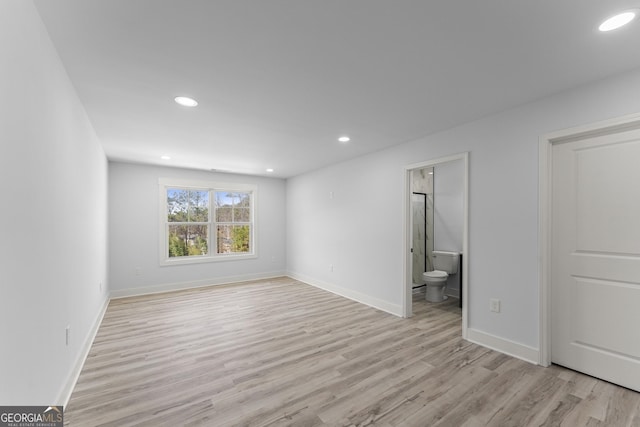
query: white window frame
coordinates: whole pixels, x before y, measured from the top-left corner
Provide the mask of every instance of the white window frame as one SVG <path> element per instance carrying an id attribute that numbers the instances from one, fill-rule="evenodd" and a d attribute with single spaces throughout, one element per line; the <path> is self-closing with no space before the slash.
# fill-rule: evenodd
<path id="1" fill-rule="evenodd" d="M 256 185 L 220 182 L 185 180 L 170 178 L 159 178 L 159 258 L 160 266 L 164 266 L 218 262 L 252 259 L 257 258 L 257 226 L 256 222 L 257 202 L 257 193 L 258 189 Z M 177 257 L 169 257 L 168 238 L 168 229 L 169 225 L 167 207 L 167 188 L 177 188 L 206 190 L 210 191 L 209 205 L 209 254 L 204 255 Z M 244 253 L 221 254 L 213 253 L 216 247 L 216 229 L 215 212 L 213 208 L 214 201 L 211 196 L 214 191 L 245 192 L 251 193 L 251 217 L 250 252 Z"/>

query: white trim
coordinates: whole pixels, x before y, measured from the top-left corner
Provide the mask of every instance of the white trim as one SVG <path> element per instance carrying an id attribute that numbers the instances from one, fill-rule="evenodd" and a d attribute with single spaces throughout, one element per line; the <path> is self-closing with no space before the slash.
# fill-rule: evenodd
<path id="1" fill-rule="evenodd" d="M 469 247 L 469 151 L 423 162 L 411 164 L 404 167 L 404 194 L 403 215 L 404 219 L 403 248 L 403 279 L 401 312 L 402 317 L 410 317 L 412 313 L 412 282 L 410 249 L 411 245 L 410 203 L 411 185 L 411 172 L 416 169 L 436 166 L 440 164 L 462 160 L 464 164 L 463 224 L 462 261 L 462 294 L 463 298 L 462 311 L 462 338 L 467 340 L 468 320 L 468 269 Z"/>
<path id="2" fill-rule="evenodd" d="M 550 255 L 550 226 L 549 222 L 550 216 L 550 191 L 549 187 L 551 180 L 551 155 L 550 144 L 544 138 L 540 138 L 539 151 L 539 202 L 538 224 L 539 256 L 538 260 L 539 278 L 539 305 L 540 309 L 539 318 L 539 348 L 540 356 L 538 361 L 540 365 L 545 367 L 550 365 L 550 324 L 549 314 L 550 302 L 550 290 L 548 284 L 550 281 L 549 275 Z"/>
<path id="3" fill-rule="evenodd" d="M 88 355 L 103 319 L 110 301 L 110 299 L 106 298 L 97 316 L 82 345 L 78 356 L 68 377 L 58 395 L 57 401 L 59 406 L 67 406 L 70 398 Z"/>
<path id="4" fill-rule="evenodd" d="M 463 208 L 463 248 L 462 265 L 463 269 L 462 280 L 462 294 L 463 298 L 462 303 L 462 338 L 467 340 L 468 332 L 468 315 L 469 299 L 468 284 L 469 270 L 468 266 L 469 262 L 469 192 L 469 184 L 470 180 L 469 173 L 469 152 L 465 152 L 463 156 L 464 168 L 464 185 Z"/>
<path id="5" fill-rule="evenodd" d="M 472 328 L 467 328 L 467 340 L 474 343 L 508 355 L 525 361 L 534 364 L 538 364 L 539 356 L 539 351 L 532 347 L 486 333 Z"/>
<path id="6" fill-rule="evenodd" d="M 634 129 L 640 129 L 640 113 L 633 114 L 558 131 L 541 136 L 539 140 L 539 224 L 538 228 L 539 250 L 539 260 L 538 264 L 540 296 L 539 327 L 539 356 L 538 363 L 543 366 L 549 366 L 551 362 L 551 303 L 550 299 L 551 287 L 550 275 L 551 255 L 551 242 L 550 235 L 552 227 L 551 221 L 552 173 L 552 145 L 572 141 Z"/>
<path id="7" fill-rule="evenodd" d="M 386 301 L 355 291 L 326 282 L 318 280 L 308 276 L 289 271 L 286 275 L 292 278 L 303 282 L 310 285 L 349 299 L 383 311 L 402 318 L 402 307 L 399 305 L 390 303 Z"/>
<path id="8" fill-rule="evenodd" d="M 412 264 L 412 260 L 408 258 L 406 252 L 411 253 L 412 240 L 413 238 L 412 234 L 411 199 L 411 195 L 413 190 L 412 185 L 411 168 L 405 166 L 404 175 L 404 202 L 402 206 L 403 212 L 403 255 L 403 274 L 401 300 L 401 317 L 408 318 L 412 316 L 413 283 Z"/>
<path id="9" fill-rule="evenodd" d="M 456 289 L 450 289 L 445 287 L 445 295 L 458 299 L 459 299 L 460 295 L 460 291 Z"/>
<path id="10" fill-rule="evenodd" d="M 111 291 L 110 295 L 111 299 L 116 299 L 134 296 L 138 296 L 176 291 L 210 286 L 231 284 L 255 280 L 266 279 L 270 279 L 287 275 L 284 271 L 275 271 L 264 273 L 239 275 L 199 280 L 195 281 L 170 283 L 134 288 L 115 290 Z"/>
<path id="11" fill-rule="evenodd" d="M 411 164 L 405 166 L 405 170 L 410 171 L 410 170 L 419 169 L 435 166 L 439 164 L 447 163 L 462 160 L 466 157 L 468 157 L 469 152 L 462 152 L 464 153 L 459 153 L 435 159 Z"/>
<path id="12" fill-rule="evenodd" d="M 550 134 L 543 135 L 542 139 L 553 144 L 561 142 L 566 142 L 584 139 L 592 137 L 601 136 L 625 131 L 638 129 L 640 126 L 640 113 L 635 113 L 629 115 L 574 127 L 549 133 Z"/>
<path id="13" fill-rule="evenodd" d="M 198 255 L 181 257 L 169 258 L 160 262 L 160 267 L 168 267 L 178 265 L 184 265 L 204 263 L 217 262 L 235 261 L 253 259 L 257 259 L 258 257 L 257 253 L 235 253 L 233 254 L 220 254 L 204 256 L 205 255 L 199 256 Z"/>

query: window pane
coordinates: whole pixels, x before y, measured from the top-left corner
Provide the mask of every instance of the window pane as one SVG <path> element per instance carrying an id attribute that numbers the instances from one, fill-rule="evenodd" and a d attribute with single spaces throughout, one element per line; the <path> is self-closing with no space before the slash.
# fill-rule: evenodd
<path id="1" fill-rule="evenodd" d="M 177 257 L 203 255 L 208 254 L 208 245 L 209 225 L 194 225 L 190 226 L 184 225 L 169 225 L 169 234 L 168 239 L 169 257 Z"/>
<path id="2" fill-rule="evenodd" d="M 217 228 L 217 235 L 218 239 L 217 248 L 218 253 L 224 254 L 225 253 L 237 253 L 250 252 L 250 226 L 248 225 L 237 226 L 231 225 L 219 225 Z"/>
<path id="3" fill-rule="evenodd" d="M 216 222 L 250 222 L 251 218 L 251 193 L 247 192 L 240 192 L 218 191 L 215 194 L 216 215 L 215 216 Z"/>
<path id="4" fill-rule="evenodd" d="M 251 206 L 251 193 L 235 193 L 235 197 L 234 199 L 236 208 L 237 207 L 243 207 L 250 208 Z"/>
<path id="5" fill-rule="evenodd" d="M 192 190 L 173 188 L 167 189 L 167 202 L 168 222 L 209 222 L 208 206 L 209 202 L 209 194 L 208 190 Z"/>
<path id="6" fill-rule="evenodd" d="M 231 193 L 227 191 L 216 191 L 215 194 L 215 208 L 232 207 L 233 205 L 233 193 Z"/>
<path id="7" fill-rule="evenodd" d="M 169 188 L 167 191 L 167 204 L 168 222 L 187 222 L 188 214 L 189 199 L 188 190 L 173 188 Z"/>
<path id="8" fill-rule="evenodd" d="M 216 221 L 219 222 L 232 222 L 232 209 L 234 208 L 228 207 L 224 207 L 222 208 L 218 208 L 216 211 Z"/>
<path id="9" fill-rule="evenodd" d="M 209 192 L 205 190 L 190 190 L 189 193 L 189 222 L 208 222 L 209 218 L 208 210 L 209 198 Z"/>
<path id="10" fill-rule="evenodd" d="M 233 207 L 233 193 L 225 191 L 216 191 L 215 194 L 215 201 L 216 213 L 215 218 L 216 222 L 232 222 L 233 218 L 232 205 Z"/>
<path id="11" fill-rule="evenodd" d="M 233 221 L 236 222 L 249 222 L 250 220 L 250 208 L 234 208 L 234 215 Z"/>
<path id="12" fill-rule="evenodd" d="M 220 191 L 215 192 L 216 202 L 216 207 L 225 207 L 229 206 L 242 207 L 250 207 L 251 196 L 251 192 L 238 192 Z"/>

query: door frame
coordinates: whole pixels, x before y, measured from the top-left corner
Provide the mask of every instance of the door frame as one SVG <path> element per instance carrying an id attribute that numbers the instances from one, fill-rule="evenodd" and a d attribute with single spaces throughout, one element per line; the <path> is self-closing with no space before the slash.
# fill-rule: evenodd
<path id="1" fill-rule="evenodd" d="M 552 329 L 551 320 L 551 235 L 552 190 L 551 186 L 552 180 L 553 145 L 599 136 L 603 136 L 624 131 L 640 129 L 640 113 L 633 114 L 558 131 L 541 136 L 539 140 L 539 219 L 538 223 L 539 233 L 539 310 L 539 365 L 548 366 L 552 363 L 551 356 L 551 333 Z"/>
<path id="2" fill-rule="evenodd" d="M 462 273 L 462 336 L 465 340 L 467 335 L 469 298 L 468 291 L 468 270 L 469 248 L 468 244 L 469 204 L 469 152 L 461 153 L 404 166 L 404 201 L 403 208 L 404 224 L 403 243 L 405 248 L 403 252 L 404 264 L 403 273 L 402 314 L 404 318 L 412 317 L 412 290 L 413 286 L 412 273 L 412 260 L 411 253 L 412 239 L 411 232 L 412 228 L 411 219 L 411 186 L 413 170 L 436 166 L 440 164 L 462 160 L 464 167 L 463 212 Z"/>

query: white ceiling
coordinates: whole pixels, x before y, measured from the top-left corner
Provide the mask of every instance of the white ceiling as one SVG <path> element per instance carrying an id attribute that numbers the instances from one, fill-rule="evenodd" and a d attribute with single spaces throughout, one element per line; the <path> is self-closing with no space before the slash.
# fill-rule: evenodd
<path id="1" fill-rule="evenodd" d="M 34 0 L 40 14 L 110 160 L 266 175 L 265 168 L 275 168 L 273 176 L 288 177 L 424 136 L 576 86 L 640 67 L 640 22 L 607 34 L 597 32 L 598 23 L 613 13 L 640 5 L 640 0 L 297 0 Z M 172 99 L 179 95 L 193 96 L 201 104 L 193 109 L 177 106 Z M 352 137 L 351 143 L 341 145 L 336 138 L 344 133 Z M 161 160 L 160 155 L 171 155 L 171 161 Z"/>

